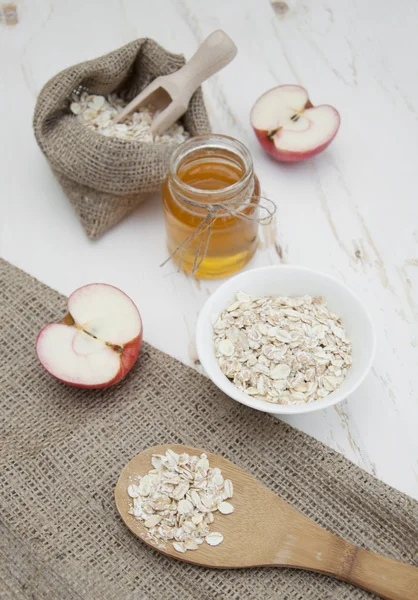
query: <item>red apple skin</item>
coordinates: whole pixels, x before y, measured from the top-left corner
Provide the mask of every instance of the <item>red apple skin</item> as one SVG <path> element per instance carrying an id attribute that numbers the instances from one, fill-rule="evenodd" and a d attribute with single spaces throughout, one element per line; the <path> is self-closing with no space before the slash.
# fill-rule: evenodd
<path id="1" fill-rule="evenodd" d="M 127 375 L 134 365 L 138 357 L 142 343 L 143 335 L 143 329 L 142 320 L 140 316 L 141 329 L 139 336 L 135 338 L 123 346 L 123 351 L 121 355 L 121 363 L 119 371 L 114 378 L 102 384 L 90 385 L 80 384 L 58 378 L 45 367 L 40 359 L 37 350 L 38 341 L 44 332 L 51 324 L 46 325 L 39 333 L 36 340 L 36 350 L 39 361 L 46 372 L 57 380 L 70 386 L 85 389 L 104 389 L 117 384 Z"/>
<path id="2" fill-rule="evenodd" d="M 268 131 L 259 130 L 253 127 L 256 136 L 264 150 L 276 160 L 280 162 L 299 162 L 305 160 L 314 156 L 326 149 L 336 136 L 338 129 L 337 130 L 331 139 L 314 149 L 303 153 L 299 152 L 293 152 L 277 149 L 273 140 L 270 140 L 268 136 Z"/>
<path id="3" fill-rule="evenodd" d="M 128 373 L 132 368 L 136 361 L 138 357 L 142 343 L 142 320 L 141 322 L 141 331 L 139 336 L 133 340 L 128 343 L 124 345 L 123 352 L 121 356 L 121 365 L 120 370 L 118 374 L 113 381 L 108 384 L 113 385 L 117 383 L 123 379 Z"/>

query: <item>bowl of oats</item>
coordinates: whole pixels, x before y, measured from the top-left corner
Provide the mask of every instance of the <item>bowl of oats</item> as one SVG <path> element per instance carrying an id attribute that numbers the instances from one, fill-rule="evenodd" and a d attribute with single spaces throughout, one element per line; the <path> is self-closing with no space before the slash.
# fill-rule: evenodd
<path id="1" fill-rule="evenodd" d="M 206 373 L 219 388 L 238 402 L 265 412 L 280 414 L 297 414 L 311 412 L 332 406 L 345 399 L 357 389 L 370 371 L 374 357 L 376 344 L 373 326 L 366 309 L 350 288 L 331 276 L 303 267 L 280 265 L 259 268 L 243 272 L 225 282 L 209 297 L 199 315 L 196 333 L 196 342 L 199 359 Z"/>

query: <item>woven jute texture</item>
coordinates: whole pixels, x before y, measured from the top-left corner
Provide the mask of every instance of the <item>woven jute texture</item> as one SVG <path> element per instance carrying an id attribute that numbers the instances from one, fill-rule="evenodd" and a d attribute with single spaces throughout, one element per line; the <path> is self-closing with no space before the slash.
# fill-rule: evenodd
<path id="1" fill-rule="evenodd" d="M 374 596 L 338 581 L 308 572 L 275 568 L 221 571 L 200 568 L 163 557 L 141 543 L 122 523 L 115 508 L 113 493 L 120 471 L 132 456 L 152 445 L 173 442 L 206 448 L 235 462 L 320 525 L 358 545 L 412 564 L 417 563 L 418 503 L 373 478 L 340 455 L 310 437 L 265 414 L 258 413 L 229 399 L 203 376 L 145 343 L 135 368 L 118 387 L 98 391 L 76 390 L 54 380 L 44 372 L 35 355 L 34 344 L 39 328 L 64 314 L 67 299 L 4 261 L 0 263 L 0 344 L 2 356 L 0 378 L 0 599 L 185 600 L 252 599 L 269 600 L 357 600 Z"/>
<path id="2" fill-rule="evenodd" d="M 72 203 L 90 239 L 97 238 L 121 220 L 145 198 L 147 193 L 157 191 L 167 173 L 169 158 L 176 144 L 151 144 L 106 137 L 87 128 L 74 117 L 70 110 L 70 97 L 74 91 L 82 89 L 92 93 L 105 95 L 114 91 L 127 100 L 131 100 L 135 96 L 158 76 L 174 72 L 185 64 L 184 56 L 168 52 L 151 39 L 142 38 L 104 56 L 75 65 L 59 73 L 47 82 L 39 94 L 34 115 L 34 130 L 37 141 L 64 191 Z M 181 120 L 185 128 L 192 136 L 209 132 L 210 127 L 200 88 L 193 96 L 187 111 Z"/>

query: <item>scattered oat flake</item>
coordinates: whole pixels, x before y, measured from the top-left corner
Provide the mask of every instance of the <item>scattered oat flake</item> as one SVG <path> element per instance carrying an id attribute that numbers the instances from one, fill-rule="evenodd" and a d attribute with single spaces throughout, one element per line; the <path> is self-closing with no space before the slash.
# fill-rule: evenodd
<path id="1" fill-rule="evenodd" d="M 218 532 L 212 532 L 206 536 L 206 541 L 209 545 L 214 546 L 216 546 L 220 544 L 223 540 L 224 539 L 222 534 Z"/>
<path id="2" fill-rule="evenodd" d="M 131 503 L 129 511 L 137 520 L 141 521 L 146 529 L 145 535 L 150 542 L 164 548 L 166 543 L 170 542 L 175 550 L 180 553 L 196 550 L 205 541 L 210 545 L 215 546 L 222 542 L 223 537 L 219 532 L 210 532 L 210 527 L 214 521 L 214 513 L 218 512 L 227 515 L 234 511 L 233 505 L 225 500 L 233 497 L 233 485 L 231 480 L 225 480 L 220 469 L 216 467 L 211 467 L 207 455 L 203 453 L 199 456 L 190 456 L 186 454 L 177 454 L 169 448 L 164 455 L 153 455 L 151 461 L 152 468 L 147 475 L 134 477 L 127 489 Z"/>
<path id="3" fill-rule="evenodd" d="M 75 115 L 78 121 L 91 130 L 104 136 L 130 141 L 163 144 L 179 144 L 189 138 L 189 133 L 185 131 L 182 125 L 178 122 L 174 124 L 162 135 L 153 136 L 151 132 L 151 124 L 153 120 L 160 112 L 151 105 L 144 107 L 128 115 L 122 123 L 116 123 L 115 118 L 123 109 L 128 104 L 114 93 L 106 96 L 90 94 L 84 91 L 80 94 L 74 94 L 70 107 L 71 113 Z"/>
<path id="4" fill-rule="evenodd" d="M 234 353 L 234 345 L 231 340 L 227 339 L 223 339 L 219 344 L 219 350 L 223 355 L 228 356 L 232 356 Z"/>
<path id="5" fill-rule="evenodd" d="M 139 491 L 139 487 L 136 485 L 129 485 L 128 490 L 128 494 L 131 498 L 135 498 L 139 496 L 140 495 Z"/>
<path id="6" fill-rule="evenodd" d="M 224 498 L 227 499 L 232 498 L 233 496 L 233 485 L 231 480 L 225 480 L 224 483 Z"/>
<path id="7" fill-rule="evenodd" d="M 184 546 L 186 550 L 196 550 L 198 549 L 198 545 L 196 541 L 194 539 L 190 538 L 191 539 L 187 539 L 184 543 Z"/>
<path id="8" fill-rule="evenodd" d="M 156 525 L 161 521 L 162 518 L 163 517 L 157 514 L 153 514 L 155 515 L 151 515 L 145 522 L 145 527 L 150 528 L 154 527 Z"/>
<path id="9" fill-rule="evenodd" d="M 278 404 L 302 404 L 324 398 L 338 388 L 344 381 L 352 362 L 352 347 L 339 316 L 329 310 L 323 297 L 303 296 L 299 297 L 273 296 L 253 298 L 239 291 L 215 321 L 214 328 L 215 355 L 222 372 L 242 391 L 255 398 Z"/>
<path id="10" fill-rule="evenodd" d="M 234 511 L 234 509 L 233 505 L 228 502 L 224 501 L 218 505 L 218 510 L 220 513 L 225 515 L 230 514 Z"/>

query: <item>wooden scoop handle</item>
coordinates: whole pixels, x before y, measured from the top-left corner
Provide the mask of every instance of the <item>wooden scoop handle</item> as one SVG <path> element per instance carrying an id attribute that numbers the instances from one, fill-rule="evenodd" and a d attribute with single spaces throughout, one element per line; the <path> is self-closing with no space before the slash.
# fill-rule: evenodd
<path id="1" fill-rule="evenodd" d="M 216 30 L 208 36 L 185 66 L 184 66 L 172 76 L 179 88 L 186 89 L 190 97 L 201 84 L 201 83 L 230 63 L 237 53 L 237 47 L 229 36 L 223 30 Z"/>

